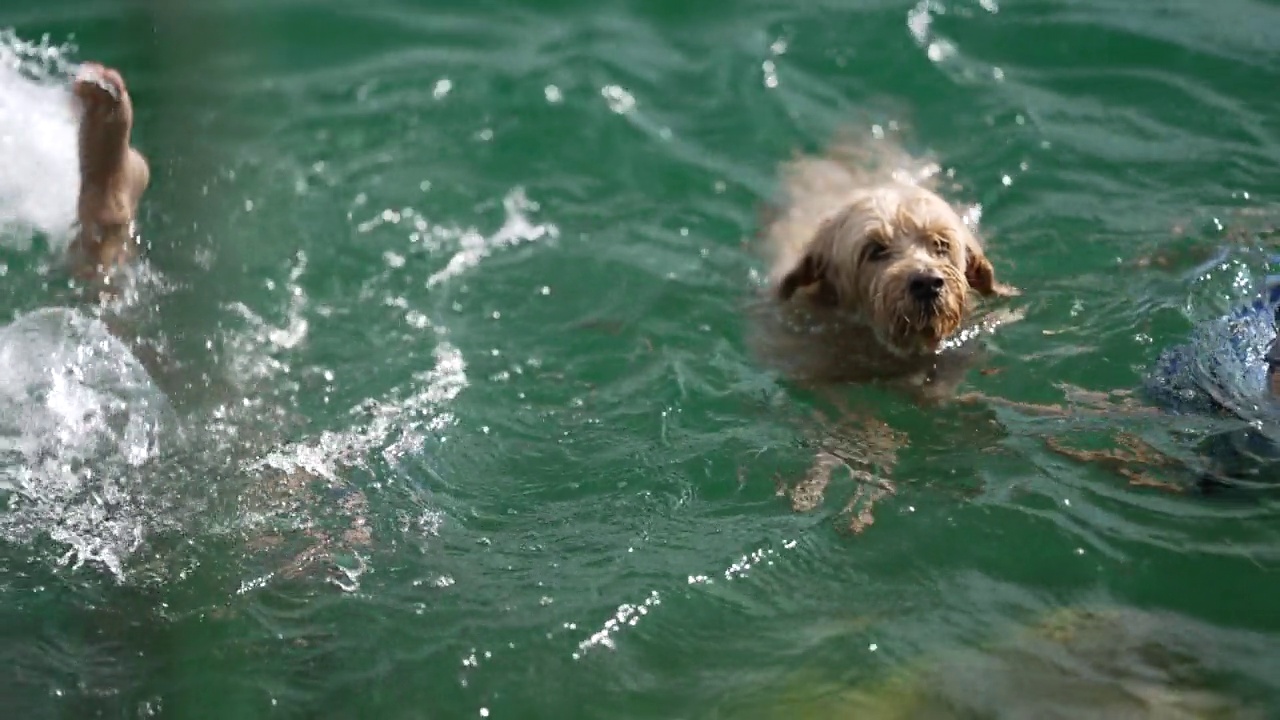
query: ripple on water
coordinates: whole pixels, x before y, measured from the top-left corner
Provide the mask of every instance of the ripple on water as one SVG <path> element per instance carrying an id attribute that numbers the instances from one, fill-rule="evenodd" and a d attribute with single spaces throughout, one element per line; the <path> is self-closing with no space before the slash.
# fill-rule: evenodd
<path id="1" fill-rule="evenodd" d="M 1220 325 L 1221 315 L 1257 297 L 1265 270 L 1264 253 L 1248 247 L 1220 254 L 1215 260 L 1192 270 L 1174 298 L 1161 301 L 1167 314 L 1180 316 L 1173 342 L 1184 343 L 1189 326 L 1201 330 L 1183 356 L 1186 368 L 1178 388 L 1194 384 L 1213 392 L 1220 402 L 1237 410 L 1231 415 L 1194 409 L 1178 414 L 1137 387 L 1150 365 L 1134 365 L 1134 385 L 1098 389 L 1097 393 L 1066 384 L 1060 385 L 1068 411 L 1039 418 L 999 409 L 1002 421 L 1017 437 L 1012 444 L 1037 469 L 1033 475 L 1015 482 L 1016 494 L 995 493 L 989 500 L 1043 518 L 1078 543 L 1075 554 L 1096 553 L 1118 563 L 1133 563 L 1136 558 L 1181 557 L 1266 568 L 1278 560 L 1274 522 L 1278 509 L 1267 472 L 1274 472 L 1274 461 L 1264 454 L 1254 460 L 1227 454 L 1221 441 L 1251 427 L 1259 440 L 1274 436 L 1272 409 L 1256 395 L 1262 390 L 1261 364 L 1243 368 L 1227 346 L 1232 340 L 1248 343 L 1248 339 Z M 1112 343 L 1132 338 L 1138 318 L 1131 303 L 1118 302 L 1109 317 L 1085 313 L 1090 338 L 1110 337 Z M 1201 492 L 1205 479 L 1229 469 L 1259 471 L 1261 476 L 1233 478 L 1239 487 Z M 1199 373 L 1203 362 L 1215 372 Z M 1148 351 L 1153 362 L 1161 348 Z M 1207 362 L 1217 357 L 1222 365 Z"/>
<path id="2" fill-rule="evenodd" d="M 775 471 L 802 473 L 822 443 L 859 459 L 875 446 L 861 417 L 802 418 L 812 400 L 765 375 L 735 337 L 746 261 L 737 243 L 790 146 L 816 145 L 851 110 L 878 93 L 913 109 L 968 200 L 982 200 L 994 254 L 1033 289 L 1028 319 L 995 332 L 1005 373 L 975 379 L 995 394 L 1053 392 L 1054 380 L 1121 368 L 1089 386 L 1127 382 L 1160 328 L 1137 327 L 1149 310 L 1173 316 L 1180 292 L 1156 280 L 1117 283 L 1114 256 L 1132 252 L 1131 231 L 1158 237 L 1163 212 L 1217 181 L 1199 161 L 1182 163 L 1184 145 L 1202 158 L 1256 140 L 1268 155 L 1265 106 L 1240 101 L 1230 71 L 1210 84 L 1176 62 L 1143 74 L 1059 58 L 1040 71 L 1034 57 L 1089 34 L 1088 22 L 1121 27 L 1121 5 L 1074 3 L 1071 11 L 982 0 L 860 4 L 857 8 L 237 9 L 272 32 L 275 51 L 237 50 L 230 64 L 252 64 L 261 73 L 205 126 L 271 127 L 266 139 L 225 149 L 255 158 L 209 196 L 234 189 L 253 286 L 267 265 L 296 256 L 298 264 L 273 275 L 267 298 L 239 292 L 207 326 L 179 330 L 199 338 L 225 333 L 228 395 L 183 419 L 203 432 L 195 441 L 218 471 L 199 479 L 217 490 L 245 477 L 230 515 L 186 530 L 195 539 L 233 524 L 232 544 L 285 528 L 334 537 L 324 506 L 364 514 L 337 584 L 359 592 L 295 597 L 237 552 L 196 552 L 227 583 L 199 583 L 191 602 L 231 613 L 170 613 L 123 649 L 163 669 L 148 697 L 162 697 L 169 712 L 217 687 L 270 688 L 270 696 L 343 716 L 402 715 L 407 706 L 499 716 L 650 704 L 655 716 L 716 691 L 748 697 L 788 718 L 818 694 L 835 699 L 814 716 L 849 714 L 848 691 L 888 658 L 906 660 L 942 641 L 968 642 L 1017 614 L 987 585 L 973 593 L 947 579 L 1010 574 L 1030 595 L 1100 585 L 1176 603 L 1210 583 L 1186 583 L 1182 555 L 1219 563 L 1208 577 L 1230 581 L 1225 540 L 1267 524 L 1267 512 L 1153 496 L 1040 460 L 1041 426 L 1000 414 L 1009 445 L 999 446 L 949 410 L 914 413 L 870 392 L 859 408 L 905 438 L 892 477 L 899 490 L 856 539 L 830 531 L 839 496 L 855 490 L 843 473 L 831 484 L 830 501 L 803 515 L 773 496 Z M 1006 707 L 1036 699 L 1002 682 L 1020 673 L 984 654 L 938 672 L 937 694 L 983 711 L 1004 699 Z M 1123 32 L 1101 33 L 1103 41 L 1187 34 L 1187 42 L 1233 35 L 1222 22 L 1192 25 L 1193 5 L 1127 11 Z M 831 670 L 793 695 L 760 681 L 812 660 Z M 1176 619 L 1143 625 L 1158 645 L 1219 633 L 1187 631 Z M 1255 68 L 1273 61 L 1261 44 L 1220 42 Z M 1002 496 L 999 489 L 973 500 L 968 474 L 1026 491 Z M 240 609 L 263 621 L 263 637 L 246 639 Z M 41 228 L 55 215 L 17 203 Z M 35 517 L 46 531 L 64 520 L 51 511 Z M 1104 640 L 1136 623 L 1101 624 Z M 1022 23 L 1057 13 L 1073 23 Z M 1228 601 L 1203 597 L 1198 613 Z"/>
<path id="3" fill-rule="evenodd" d="M 545 237 L 556 238 L 559 230 L 553 225 L 531 223 L 527 218 L 527 211 L 537 211 L 538 206 L 526 197 L 523 189 L 515 189 L 502 200 L 506 219 L 500 230 L 487 238 L 475 233 L 465 233 L 460 238 L 460 248 L 451 257 L 445 267 L 427 277 L 426 285 L 428 289 L 457 276 L 478 264 L 496 250 L 504 247 L 537 240 Z"/>

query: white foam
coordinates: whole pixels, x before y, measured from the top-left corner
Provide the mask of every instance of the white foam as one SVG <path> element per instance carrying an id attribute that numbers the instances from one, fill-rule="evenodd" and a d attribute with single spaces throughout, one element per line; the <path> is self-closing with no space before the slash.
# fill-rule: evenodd
<path id="1" fill-rule="evenodd" d="M 306 318 L 309 298 L 298 281 L 306 270 L 308 258 L 305 252 L 299 250 L 295 255 L 297 261 L 285 285 L 287 296 L 286 323 L 282 326 L 273 325 L 241 301 L 231 302 L 226 308 L 246 322 L 246 331 L 234 332 L 227 337 L 232 350 L 230 368 L 232 378 L 242 390 L 250 390 L 281 374 L 289 374 L 289 363 L 276 357 L 294 349 L 306 340 L 309 332 L 309 323 Z"/>
<path id="2" fill-rule="evenodd" d="M 477 265 L 497 249 L 539 240 L 545 237 L 558 237 L 558 228 L 553 224 L 531 223 L 527 213 L 538 210 L 538 206 L 527 198 L 523 188 L 516 188 L 504 197 L 503 204 L 506 217 L 503 226 L 488 238 L 471 229 L 459 238 L 460 247 L 450 259 L 447 265 L 427 278 L 426 287 L 431 288 L 458 276 Z"/>
<path id="3" fill-rule="evenodd" d="M 77 152 L 77 119 L 68 80 L 75 67 L 67 58 L 71 47 L 50 45 L 47 39 L 34 43 L 21 40 L 9 30 L 0 29 L 0 159 L 0 245 L 21 250 L 29 247 L 35 232 L 45 234 L 55 249 L 64 246 L 74 219 L 79 179 Z"/>
<path id="4" fill-rule="evenodd" d="M 101 321 L 73 310 L 51 307 L 30 313 L 0 329 L 0 455 L 0 490 L 9 492 L 9 507 L 0 517 L 0 534 L 10 541 L 23 542 L 46 536 L 66 546 L 66 560 L 99 562 L 121 577 L 123 560 L 142 542 L 147 524 L 139 508 L 141 492 L 136 482 L 137 468 L 156 455 L 161 431 L 172 415 L 167 401 L 129 350 Z"/>
<path id="5" fill-rule="evenodd" d="M 358 465 L 369 452 L 380 451 L 386 461 L 394 463 L 404 455 L 421 449 L 429 433 L 438 432 L 452 425 L 456 419 L 447 407 L 469 385 L 465 361 L 460 351 L 450 343 L 441 341 L 434 350 L 436 364 L 432 369 L 415 375 L 415 390 L 402 397 L 397 393 L 381 401 L 368 401 L 351 412 L 368 420 L 344 432 L 324 432 L 316 439 L 279 448 L 248 464 L 251 471 L 269 468 L 289 472 L 300 470 L 328 480 L 337 480 L 339 465 Z"/>

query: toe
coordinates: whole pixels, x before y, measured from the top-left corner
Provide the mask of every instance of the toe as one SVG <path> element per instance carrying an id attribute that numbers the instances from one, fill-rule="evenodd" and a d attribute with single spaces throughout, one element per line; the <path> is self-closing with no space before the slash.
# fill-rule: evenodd
<path id="1" fill-rule="evenodd" d="M 120 102 L 126 95 L 125 85 L 122 76 L 115 70 L 96 63 L 84 63 L 77 74 L 74 84 L 75 93 L 84 100 L 93 100 L 99 102 Z"/>

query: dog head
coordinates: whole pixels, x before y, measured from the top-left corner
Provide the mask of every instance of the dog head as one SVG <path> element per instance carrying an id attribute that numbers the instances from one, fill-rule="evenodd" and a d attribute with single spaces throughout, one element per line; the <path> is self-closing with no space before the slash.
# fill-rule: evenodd
<path id="1" fill-rule="evenodd" d="M 1015 290 L 997 282 L 993 269 L 979 242 L 950 205 L 935 193 L 914 185 L 894 184 L 854 192 L 843 205 L 824 219 L 797 260 L 777 282 L 777 295 L 784 301 L 803 289 L 816 304 L 854 311 L 873 328 L 883 345 L 900 356 L 936 352 L 941 342 L 956 333 L 969 309 L 970 290 L 985 296 L 1017 294 Z"/>

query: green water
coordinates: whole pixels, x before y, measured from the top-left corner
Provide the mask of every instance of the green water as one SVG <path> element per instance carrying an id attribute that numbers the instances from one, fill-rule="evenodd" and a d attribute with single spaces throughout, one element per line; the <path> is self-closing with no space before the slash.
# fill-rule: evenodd
<path id="1" fill-rule="evenodd" d="M 1224 238 L 1265 239 L 1280 185 L 1280 12 L 1273 2 L 799 2 L 606 3 L 233 1 L 130 3 L 65 0 L 0 8 L 0 25 L 121 68 L 137 103 L 136 142 L 154 166 L 141 222 L 160 282 L 128 316 L 140 333 L 165 340 L 171 360 L 160 382 L 177 405 L 187 439 L 145 468 L 144 537 L 117 571 L 67 559 L 67 545 L 40 529 L 0 544 L 0 699 L 8 718 L 570 718 L 877 717 L 853 699 L 937 658 L 968 657 L 930 686 L 955 717 L 1016 717 L 1021 702 L 1053 696 L 986 651 L 1025 625 L 1077 605 L 1128 607 L 1123 625 L 1166 652 L 1154 661 L 1120 642 L 1097 653 L 1172 693 L 1208 691 L 1280 718 L 1280 502 L 1274 492 L 1219 499 L 1127 487 L 1122 476 L 1051 453 L 1044 440 L 1104 448 L 1123 429 L 1194 463 L 1167 419 L 1043 419 L 989 404 L 923 410 L 882 389 L 842 388 L 842 405 L 790 384 L 748 352 L 743 310 L 762 267 L 745 247 L 776 184 L 777 164 L 795 150 L 818 152 L 839 127 L 902 126 L 907 145 L 953 170 L 960 200 L 981 205 L 992 258 L 1004 279 L 1024 289 L 1025 321 L 1000 330 L 962 389 L 1022 402 L 1062 403 L 1066 389 L 1133 389 L 1158 351 L 1240 295 L 1227 271 L 1189 282 L 1181 274 Z M 816 510 L 796 513 L 775 488 L 797 481 L 824 442 L 860 451 L 869 417 L 900 433 L 896 464 L 873 469 L 897 485 L 862 535 L 847 533 L 854 482 L 839 475 Z M 0 308 L 7 316 L 69 301 L 61 280 L 38 249 L 4 249 Z M 282 499 L 244 466 L 272 451 L 296 463 L 306 449 L 336 485 Z M 279 569 L 320 533 L 338 536 L 361 517 L 369 536 L 294 574 Z M 1093 682 L 1056 698 L 1078 718 L 1114 670 L 1074 668 Z M 1171 250 L 1168 265 L 1137 262 Z M 283 526 L 281 546 L 262 547 Z"/>

